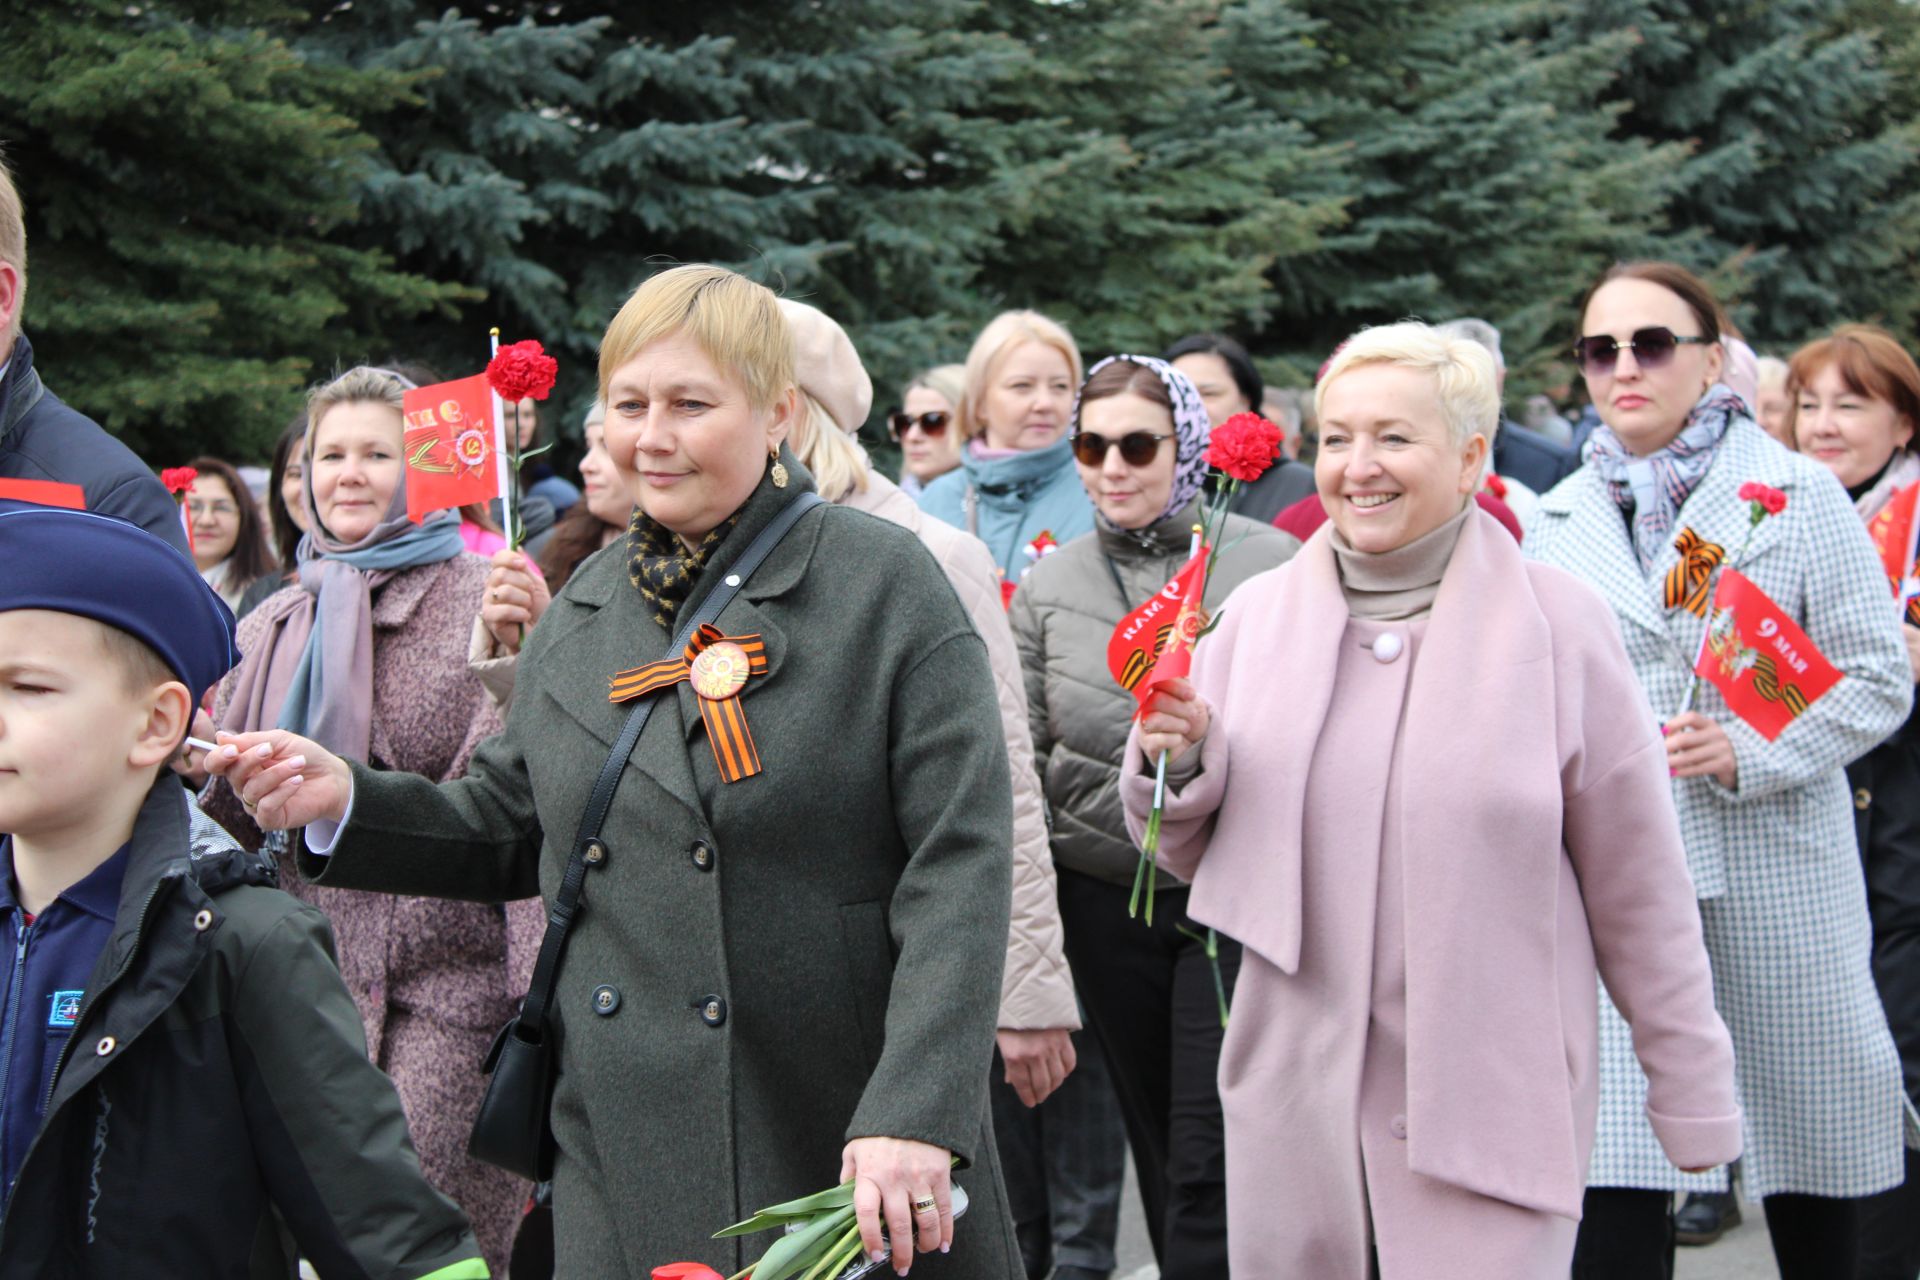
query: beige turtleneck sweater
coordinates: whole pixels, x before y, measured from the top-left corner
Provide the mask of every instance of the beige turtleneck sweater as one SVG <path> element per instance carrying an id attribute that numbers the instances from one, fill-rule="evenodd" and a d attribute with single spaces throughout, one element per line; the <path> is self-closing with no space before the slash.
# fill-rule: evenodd
<path id="1" fill-rule="evenodd" d="M 1353 619 L 1370 621 L 1406 621 L 1428 616 L 1466 520 L 1476 505 L 1470 500 L 1458 514 L 1432 531 L 1400 547 L 1379 554 L 1356 551 L 1336 528 L 1329 532 L 1344 596 Z"/>

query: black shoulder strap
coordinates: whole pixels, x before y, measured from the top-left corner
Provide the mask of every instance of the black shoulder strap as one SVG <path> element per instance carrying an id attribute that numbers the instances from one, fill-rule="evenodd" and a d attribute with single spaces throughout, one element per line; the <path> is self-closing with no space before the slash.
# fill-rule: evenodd
<path id="1" fill-rule="evenodd" d="M 589 852 L 597 843 L 619 779 L 658 698 L 654 696 L 636 702 L 593 786 L 563 878 L 550 908 L 548 923 L 519 1019 L 521 1036 L 537 1041 L 544 1033 L 544 1019 L 556 985 L 558 962 L 580 898 L 590 862 Z M 714 621 L 740 588 L 801 517 L 824 500 L 811 491 L 794 499 L 765 527 L 674 636 L 666 657 L 679 656 L 700 624 Z"/>

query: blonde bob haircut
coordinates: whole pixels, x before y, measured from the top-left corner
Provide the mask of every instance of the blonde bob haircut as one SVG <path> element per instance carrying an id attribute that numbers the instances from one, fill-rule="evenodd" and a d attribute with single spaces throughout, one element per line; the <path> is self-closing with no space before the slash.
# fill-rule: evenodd
<path id="1" fill-rule="evenodd" d="M 327 412 L 342 404 L 371 403 L 391 407 L 397 416 L 404 415 L 404 390 L 411 385 L 389 370 L 367 366 L 357 366 L 310 390 L 307 403 L 308 427 L 305 444 L 305 455 L 311 461 L 317 427 Z"/>
<path id="2" fill-rule="evenodd" d="M 1077 389 L 1083 378 L 1082 362 L 1074 339 L 1065 327 L 1036 311 L 1018 310 L 1002 313 L 986 325 L 974 342 L 964 365 L 965 380 L 963 397 L 957 404 L 957 413 L 963 438 L 970 439 L 984 435 L 985 425 L 979 413 L 989 384 L 1001 360 L 1019 346 L 1032 342 L 1051 347 L 1060 352 L 1068 364 L 1071 385 Z"/>
<path id="3" fill-rule="evenodd" d="M 866 492 L 868 488 L 869 459 L 865 451 L 811 392 L 802 389 L 800 410 L 787 437 L 787 446 L 812 476 L 818 493 L 828 502 L 838 503 L 854 492 Z"/>
<path id="4" fill-rule="evenodd" d="M 1315 418 L 1323 416 L 1326 390 L 1338 377 L 1359 368 L 1381 364 L 1415 369 L 1434 375 L 1437 397 L 1453 445 L 1464 448 L 1475 433 L 1485 436 L 1490 448 L 1500 423 L 1500 404 L 1497 375 L 1492 355 L 1482 345 L 1467 338 L 1445 336 L 1433 327 L 1413 320 L 1363 330 L 1347 341 L 1330 360 L 1314 391 Z"/>
<path id="5" fill-rule="evenodd" d="M 752 410 L 767 411 L 795 386 L 791 332 L 771 290 L 723 267 L 691 263 L 656 274 L 641 284 L 619 310 L 604 335 L 599 357 L 599 396 L 606 402 L 611 375 L 649 344 L 664 337 L 684 333 L 726 374 L 742 384 Z"/>
<path id="6" fill-rule="evenodd" d="M 927 389 L 939 395 L 955 407 L 956 411 L 966 398 L 966 368 L 958 364 L 948 364 L 927 369 L 906 384 L 902 394 L 918 389 Z"/>

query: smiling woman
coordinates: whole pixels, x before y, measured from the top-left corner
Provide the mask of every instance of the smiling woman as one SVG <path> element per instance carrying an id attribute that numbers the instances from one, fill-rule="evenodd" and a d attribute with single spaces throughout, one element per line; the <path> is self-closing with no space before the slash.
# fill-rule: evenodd
<path id="1" fill-rule="evenodd" d="M 505 732 L 476 750 L 465 778 L 447 782 L 345 758 L 307 738 L 273 730 L 230 739 L 210 763 L 269 826 L 308 828 L 300 868 L 322 885 L 498 902 L 586 875 L 585 902 L 556 968 L 557 1078 L 550 1109 L 558 1274 L 640 1278 L 665 1259 L 689 1258 L 731 1274 L 748 1261 L 738 1240 L 711 1238 L 746 1205 L 775 1204 L 850 1179 L 866 1249 L 878 1249 L 884 1223 L 899 1267 L 960 1280 L 1014 1280 L 1019 1268 L 985 1109 L 1009 918 L 1012 787 L 985 645 L 929 554 L 905 528 L 813 500 L 811 477 L 783 443 L 797 408 L 792 335 L 770 290 L 717 266 L 683 266 L 652 276 L 624 304 L 602 340 L 600 372 L 609 463 L 640 509 L 623 544 L 582 564 L 527 636 Z M 660 682 L 632 696 L 656 700 L 608 803 L 591 865 L 578 836 L 593 784 L 633 707 L 610 697 L 610 678 L 644 665 Z M 758 654 L 739 684 L 704 680 L 676 634 L 712 600 L 721 640 Z M 956 1229 L 949 1210 L 951 1179 L 968 1186 L 973 1208 Z M 745 559 L 765 531 L 784 529 L 756 569 Z"/>
<path id="2" fill-rule="evenodd" d="M 1523 563 L 1516 543 L 1470 501 L 1499 411 L 1492 358 L 1479 345 L 1409 322 L 1360 332 L 1331 360 L 1320 382 L 1319 488 L 1331 518 L 1287 564 L 1240 587 L 1194 658 L 1192 678 L 1161 687 L 1128 743 L 1118 782 L 1130 831 L 1138 838 L 1154 801 L 1154 759 L 1172 754 L 1160 863 L 1191 883 L 1190 914 L 1245 948 L 1220 1064 L 1231 1269 L 1235 1275 L 1442 1280 L 1567 1275 L 1595 1125 L 1595 964 L 1632 1010 L 1660 1137 L 1682 1165 L 1717 1165 L 1740 1150 L 1730 1045 L 1711 1004 L 1711 980 L 1656 738 L 1602 600 L 1563 573 Z"/>

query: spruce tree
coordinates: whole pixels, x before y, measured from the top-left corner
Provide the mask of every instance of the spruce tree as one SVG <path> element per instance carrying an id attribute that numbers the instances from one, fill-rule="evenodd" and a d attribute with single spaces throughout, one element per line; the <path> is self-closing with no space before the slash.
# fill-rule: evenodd
<path id="1" fill-rule="evenodd" d="M 159 466 L 208 450 L 245 461 L 262 458 L 309 382 L 339 352 L 362 348 L 391 319 L 443 309 L 462 291 L 395 270 L 383 252 L 341 244 L 332 233 L 354 216 L 359 167 L 371 144 L 350 113 L 401 101 L 406 85 L 393 76 L 317 69 L 299 59 L 276 33 L 284 10 L 253 0 L 127 6 L 102 0 L 8 7 L 0 18 L 0 134 L 28 212 L 30 288 L 23 320 L 49 384 Z"/>
<path id="2" fill-rule="evenodd" d="M 1576 6 L 1545 0 L 1442 0 L 1414 7 L 1387 0 L 1297 0 L 1305 24 L 1282 33 L 1302 48 L 1289 75 L 1283 55 L 1245 38 L 1229 45 L 1236 76 L 1279 112 L 1309 124 L 1318 138 L 1346 149 L 1351 170 L 1349 224 L 1275 277 L 1280 309 L 1261 346 L 1291 356 L 1294 368 L 1307 373 L 1359 327 L 1411 317 L 1437 322 L 1471 313 L 1501 328 L 1515 394 L 1561 378 L 1578 292 L 1607 260 L 1645 241 L 1658 216 L 1679 152 L 1607 137 L 1616 109 L 1594 105 L 1632 43 L 1627 33 L 1598 34 L 1576 45 L 1549 49 L 1537 38 Z"/>
<path id="3" fill-rule="evenodd" d="M 1911 336 L 1920 317 L 1920 188 L 1920 122 L 1915 122 L 1913 85 L 1899 83 L 1885 62 L 1888 49 L 1913 64 L 1915 16 L 1909 4 L 1879 5 L 1875 27 L 1835 22 L 1843 7 L 1817 0 L 1595 0 L 1574 12 L 1556 38 L 1572 46 L 1597 31 L 1631 31 L 1637 40 L 1612 94 L 1625 107 L 1615 139 L 1679 143 L 1691 149 L 1665 215 L 1661 250 L 1709 272 L 1732 304 L 1733 315 L 1757 345 L 1784 350 L 1840 321 L 1873 319 Z"/>

